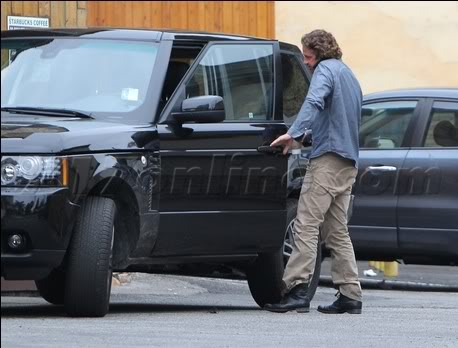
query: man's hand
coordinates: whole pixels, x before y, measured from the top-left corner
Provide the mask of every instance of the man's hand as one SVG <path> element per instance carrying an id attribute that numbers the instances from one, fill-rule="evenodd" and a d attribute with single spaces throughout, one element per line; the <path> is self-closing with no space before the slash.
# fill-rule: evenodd
<path id="1" fill-rule="evenodd" d="M 279 137 L 270 144 L 270 146 L 279 146 L 284 145 L 283 154 L 286 155 L 293 142 L 293 138 L 288 134 L 285 134 Z"/>

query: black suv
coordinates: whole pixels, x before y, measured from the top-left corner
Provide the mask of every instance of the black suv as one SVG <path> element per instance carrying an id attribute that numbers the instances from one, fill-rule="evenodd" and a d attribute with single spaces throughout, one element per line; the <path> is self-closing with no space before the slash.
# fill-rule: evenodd
<path id="1" fill-rule="evenodd" d="M 72 30 L 40 30 L 2 31 L 1 48 L 1 274 L 7 279 L 34 279 L 42 296 L 51 303 L 64 304 L 67 314 L 74 316 L 103 316 L 108 312 L 112 271 L 158 272 L 223 276 L 246 275 L 254 298 L 260 306 L 279 299 L 284 262 L 291 250 L 291 225 L 295 213 L 302 171 L 292 167 L 294 156 L 283 156 L 267 145 L 286 130 L 297 114 L 308 90 L 309 76 L 298 47 L 281 42 L 219 34 L 116 29 Z M 316 288 L 320 266 L 318 261 L 310 291 L 311 298 Z"/>

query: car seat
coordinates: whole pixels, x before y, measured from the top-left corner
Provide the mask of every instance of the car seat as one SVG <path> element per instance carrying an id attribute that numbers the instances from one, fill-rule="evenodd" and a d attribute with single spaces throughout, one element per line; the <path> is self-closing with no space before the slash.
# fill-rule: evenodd
<path id="1" fill-rule="evenodd" d="M 162 108 L 167 102 L 171 96 L 189 68 L 189 66 L 187 63 L 179 61 L 170 61 L 166 75 L 162 92 L 161 101 Z"/>
<path id="2" fill-rule="evenodd" d="M 433 133 L 435 144 L 446 147 L 458 146 L 458 130 L 449 120 L 445 120 L 438 123 L 435 127 Z"/>

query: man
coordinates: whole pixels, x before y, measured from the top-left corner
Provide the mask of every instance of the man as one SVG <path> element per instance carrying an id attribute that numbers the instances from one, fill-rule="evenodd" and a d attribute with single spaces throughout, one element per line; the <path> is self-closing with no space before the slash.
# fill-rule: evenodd
<path id="1" fill-rule="evenodd" d="M 319 306 L 318 311 L 325 313 L 345 313 L 360 314 L 362 309 L 362 295 L 354 252 L 347 228 L 347 212 L 349 205 L 352 186 L 356 179 L 359 147 L 359 129 L 361 114 L 362 95 L 360 85 L 351 71 L 341 60 L 342 53 L 333 35 L 323 30 L 316 30 L 303 36 L 301 41 L 305 64 L 314 72 L 308 93 L 297 118 L 287 133 L 276 139 L 270 146 L 284 145 L 283 154 L 287 153 L 294 140 L 301 140 L 308 129 L 313 130 L 313 141 L 309 164 L 302 186 L 294 228 L 294 247 L 283 276 L 285 290 L 281 302 L 274 304 L 267 304 L 264 309 L 275 312 L 286 312 L 292 310 L 303 312 L 309 312 L 308 283 L 314 271 L 317 245 L 321 228 L 321 236 L 332 256 L 332 276 L 334 284 L 339 287 L 340 297 L 330 306 Z"/>

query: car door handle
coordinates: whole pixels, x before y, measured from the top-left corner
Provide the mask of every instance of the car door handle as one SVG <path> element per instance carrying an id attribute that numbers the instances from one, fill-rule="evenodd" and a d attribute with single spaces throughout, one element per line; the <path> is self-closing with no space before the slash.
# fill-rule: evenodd
<path id="1" fill-rule="evenodd" d="M 397 171 L 397 167 L 391 166 L 370 166 L 366 168 L 368 169 L 366 170 L 371 170 L 383 171 L 390 172 Z"/>
<path id="2" fill-rule="evenodd" d="M 283 148 L 279 146 L 274 146 L 274 147 L 266 145 L 262 146 L 259 146 L 257 149 L 258 152 L 269 154 L 282 154 L 283 150 Z"/>

